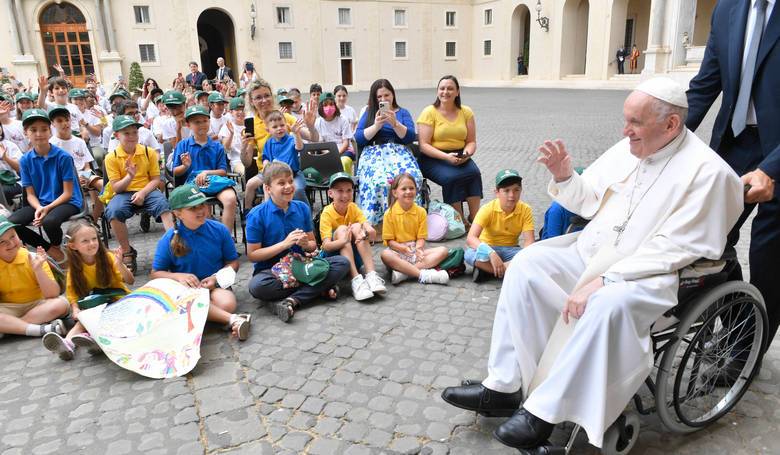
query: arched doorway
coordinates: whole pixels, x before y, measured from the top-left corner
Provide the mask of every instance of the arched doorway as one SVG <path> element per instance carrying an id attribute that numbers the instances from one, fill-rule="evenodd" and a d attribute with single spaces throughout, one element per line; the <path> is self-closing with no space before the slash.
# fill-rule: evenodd
<path id="1" fill-rule="evenodd" d="M 94 65 L 92 57 L 90 41 L 85 18 L 81 11 L 72 4 L 63 2 L 59 4 L 53 3 L 47 7 L 41 12 L 39 20 L 46 64 L 46 73 L 51 77 L 59 74 L 54 67 L 59 64 L 76 87 L 85 85 L 86 76 L 94 73 Z"/>
<path id="2" fill-rule="evenodd" d="M 622 47 L 627 52 L 624 65 L 625 72 L 629 74 L 629 54 L 634 43 L 642 53 L 638 60 L 637 75 L 644 66 L 644 52 L 647 48 L 648 42 L 651 0 L 615 0 L 612 8 L 609 53 L 607 61 L 611 62 L 615 60 L 618 47 Z M 617 73 L 617 65 L 610 65 L 609 75 Z"/>
<path id="3" fill-rule="evenodd" d="M 589 4 L 588 0 L 567 0 L 564 6 L 562 28 L 561 71 L 561 75 L 576 75 L 585 74 L 586 70 L 588 35 L 588 26 Z"/>
<path id="4" fill-rule="evenodd" d="M 227 66 L 233 70 L 233 77 L 237 78 L 237 61 L 235 47 L 235 37 L 233 21 L 225 12 L 213 8 L 202 11 L 197 21 L 197 26 L 201 58 L 201 70 L 210 78 L 215 78 L 217 67 L 216 61 L 220 57 L 224 58 Z"/>
<path id="5" fill-rule="evenodd" d="M 523 75 L 527 75 L 529 66 L 530 56 L 530 48 L 529 44 L 530 32 L 530 10 L 525 4 L 520 4 L 514 10 L 512 16 L 511 27 L 510 72 L 511 76 Z M 518 57 L 522 58 L 518 62 Z"/>

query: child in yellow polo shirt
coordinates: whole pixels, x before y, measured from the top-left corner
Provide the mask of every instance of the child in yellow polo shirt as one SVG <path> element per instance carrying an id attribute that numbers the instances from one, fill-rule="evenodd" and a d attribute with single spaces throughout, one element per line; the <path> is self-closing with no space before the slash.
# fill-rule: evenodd
<path id="1" fill-rule="evenodd" d="M 109 221 L 123 252 L 123 262 L 134 274 L 136 270 L 136 250 L 130 245 L 127 227 L 125 223 L 135 212 L 143 210 L 153 217 L 161 218 L 166 230 L 173 228 L 173 219 L 167 199 L 158 188 L 160 181 L 160 171 L 157 151 L 138 144 L 138 127 L 143 126 L 130 116 L 120 115 L 113 120 L 113 131 L 120 143 L 116 149 L 105 157 L 106 173 L 115 194 L 108 204 L 105 214 Z"/>
<path id="2" fill-rule="evenodd" d="M 371 245 L 375 238 L 376 232 L 358 206 L 353 202 L 354 183 L 350 175 L 344 172 L 340 172 L 330 176 L 328 196 L 334 201 L 323 209 L 320 219 L 320 231 L 322 242 L 322 250 L 325 257 L 340 254 L 349 260 L 352 292 L 355 299 L 359 301 L 368 299 L 376 295 L 384 295 L 387 291 L 384 282 L 375 271 L 373 260 Z M 365 277 L 358 272 L 362 264 L 365 268 Z"/>
<path id="3" fill-rule="evenodd" d="M 392 272 L 392 284 L 398 284 L 410 277 L 417 278 L 421 284 L 447 284 L 450 278 L 446 271 L 433 269 L 448 256 L 448 248 L 444 247 L 425 248 L 425 240 L 427 236 L 427 215 L 424 209 L 415 203 L 417 188 L 414 178 L 409 173 L 401 173 L 393 179 L 391 186 L 390 209 L 384 214 L 383 223 L 383 239 L 388 248 L 383 251 L 380 256 L 383 262 Z"/>
<path id="4" fill-rule="evenodd" d="M 68 310 L 67 302 L 59 296 L 60 289 L 46 260 L 46 252 L 39 246 L 35 255 L 21 247 L 21 242 L 14 228 L 18 226 L 13 224 L 5 216 L 0 216 L 0 278 L 0 338 L 4 334 L 12 334 L 32 336 L 42 336 L 50 332 L 65 333 L 65 326 L 59 318 L 67 316 Z"/>
<path id="5" fill-rule="evenodd" d="M 518 246 L 518 240 L 521 234 L 524 239 L 523 248 L 534 243 L 534 221 L 531 207 L 520 200 L 522 179 L 519 173 L 512 169 L 506 169 L 499 172 L 496 177 L 496 199 L 480 208 L 469 231 L 466 243 L 465 262 L 474 267 L 473 279 L 476 283 L 490 274 L 498 278 L 502 278 L 506 267 L 513 257 L 522 248 Z"/>
<path id="6" fill-rule="evenodd" d="M 133 284 L 134 276 L 121 261 L 121 247 L 116 253 L 108 252 L 100 238 L 97 228 L 92 224 L 84 220 L 78 220 L 71 223 L 65 236 L 67 243 L 66 254 L 68 258 L 69 268 L 66 283 L 66 297 L 70 305 L 73 317 L 77 320 L 80 310 L 77 302 L 97 290 L 119 290 L 130 293 L 125 283 Z M 90 354 L 97 354 L 102 351 L 81 323 L 77 322 L 64 339 L 59 333 L 47 333 L 42 340 L 44 347 L 50 351 L 57 353 L 62 360 L 73 360 L 76 347 L 85 347 Z"/>

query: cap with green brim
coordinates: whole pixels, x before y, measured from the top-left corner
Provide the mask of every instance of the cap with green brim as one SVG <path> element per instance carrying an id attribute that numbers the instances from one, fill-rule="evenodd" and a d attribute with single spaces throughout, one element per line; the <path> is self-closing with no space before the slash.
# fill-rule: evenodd
<path id="1" fill-rule="evenodd" d="M 0 236 L 4 235 L 7 231 L 14 228 L 18 226 L 10 221 L 4 216 L 0 215 Z"/>
<path id="2" fill-rule="evenodd" d="M 325 92 L 321 94 L 319 98 L 319 103 L 321 103 L 326 100 L 329 99 L 335 101 L 335 97 L 333 93 L 329 92 Z"/>
<path id="3" fill-rule="evenodd" d="M 24 100 L 34 101 L 34 98 L 32 94 L 28 92 L 19 92 L 21 93 L 17 93 L 15 97 L 15 101 L 18 103 L 19 101 Z"/>
<path id="4" fill-rule="evenodd" d="M 153 101 L 156 104 L 163 100 L 163 95 L 158 95 L 160 96 L 155 97 Z"/>
<path id="5" fill-rule="evenodd" d="M 354 185 L 354 181 L 352 177 L 348 173 L 344 172 L 338 172 L 330 176 L 328 185 L 331 189 L 334 185 L 334 184 L 340 181 L 348 181 Z"/>
<path id="6" fill-rule="evenodd" d="M 574 171 L 578 174 L 580 175 L 584 172 L 585 168 L 586 167 L 579 166 L 578 167 L 574 167 Z"/>
<path id="7" fill-rule="evenodd" d="M 12 97 L 4 93 L 0 93 L 0 100 L 5 101 L 10 103 L 14 101 Z"/>
<path id="8" fill-rule="evenodd" d="M 232 110 L 242 109 L 245 107 L 245 103 L 243 99 L 244 98 L 235 97 L 230 100 L 229 108 Z"/>
<path id="9" fill-rule="evenodd" d="M 83 90 L 76 88 L 69 90 L 68 97 L 72 99 L 83 98 L 87 97 L 86 96 L 85 92 Z"/>
<path id="10" fill-rule="evenodd" d="M 109 101 L 111 101 L 115 98 L 117 97 L 121 97 L 127 100 L 131 98 L 128 92 L 124 90 L 117 90 L 109 96 Z"/>
<path id="11" fill-rule="evenodd" d="M 238 90 L 237 91 L 236 96 L 239 97 L 243 97 L 246 93 L 246 89 L 242 88 Z"/>
<path id="12" fill-rule="evenodd" d="M 286 95 L 288 92 L 289 91 L 285 88 L 279 88 L 276 93 L 278 95 L 276 96 L 282 95 Z"/>
<path id="13" fill-rule="evenodd" d="M 115 132 L 120 131 L 130 126 L 135 126 L 140 128 L 143 125 L 135 120 L 132 116 L 126 115 L 119 115 L 114 118 L 112 125 L 112 130 Z"/>
<path id="14" fill-rule="evenodd" d="M 200 205 L 212 199 L 211 197 L 208 197 L 195 186 L 191 184 L 185 184 L 173 190 L 169 197 L 169 205 L 172 210 L 176 210 Z"/>
<path id="15" fill-rule="evenodd" d="M 162 96 L 162 100 L 165 105 L 180 105 L 186 103 L 186 98 L 183 93 L 174 90 L 170 90 L 165 92 Z"/>
<path id="16" fill-rule="evenodd" d="M 200 90 L 193 92 L 193 97 L 196 99 L 198 99 L 203 96 L 208 96 L 208 93 L 204 91 Z"/>
<path id="17" fill-rule="evenodd" d="M 27 110 L 23 113 L 22 120 L 23 127 L 26 127 L 30 123 L 37 120 L 42 120 L 50 124 L 51 122 L 47 112 L 42 109 L 38 108 L 33 108 Z"/>
<path id="18" fill-rule="evenodd" d="M 285 95 L 280 95 L 278 96 L 277 97 L 277 102 L 279 105 L 286 104 L 290 104 L 290 105 L 294 103 L 294 100 L 293 100 Z"/>
<path id="19" fill-rule="evenodd" d="M 70 112 L 67 107 L 68 106 L 60 105 L 56 105 L 48 110 L 48 115 L 50 120 L 52 120 L 56 115 L 60 114 L 64 114 L 68 116 L 70 116 Z"/>
<path id="20" fill-rule="evenodd" d="M 308 167 L 302 171 L 304 177 L 307 182 L 312 184 L 319 185 L 323 184 L 326 180 L 322 176 L 320 172 L 314 167 Z"/>
<path id="21" fill-rule="evenodd" d="M 213 92 L 208 95 L 208 102 L 211 103 L 225 103 L 226 101 L 220 92 Z"/>
<path id="22" fill-rule="evenodd" d="M 522 178 L 519 173 L 519 172 L 513 169 L 505 169 L 498 172 L 495 179 L 495 183 L 496 187 L 498 187 L 510 183 L 516 183 L 521 184 Z"/>
<path id="23" fill-rule="evenodd" d="M 293 276 L 300 282 L 311 286 L 315 286 L 320 283 L 326 278 L 330 268 L 330 264 L 325 260 L 321 258 L 316 258 L 304 261 L 296 258 L 292 262 L 291 267 Z"/>
<path id="24" fill-rule="evenodd" d="M 185 119 L 189 119 L 189 118 L 194 116 L 201 115 L 208 117 L 210 117 L 210 113 L 204 106 L 200 105 L 193 105 L 188 108 L 185 112 Z"/>

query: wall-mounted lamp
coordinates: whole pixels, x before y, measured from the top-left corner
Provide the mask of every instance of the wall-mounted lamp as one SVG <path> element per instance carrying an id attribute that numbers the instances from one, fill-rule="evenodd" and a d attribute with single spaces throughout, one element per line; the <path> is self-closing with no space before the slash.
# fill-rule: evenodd
<path id="1" fill-rule="evenodd" d="M 535 8 L 537 13 L 537 17 L 536 21 L 545 32 L 549 32 L 549 18 L 545 16 L 541 16 L 542 5 L 541 4 L 541 0 L 537 0 L 537 3 Z"/>
<path id="2" fill-rule="evenodd" d="M 250 31 L 250 38 L 253 40 L 255 36 L 256 28 L 256 12 L 255 8 L 254 3 L 250 3 L 250 9 L 249 16 L 251 20 Z"/>

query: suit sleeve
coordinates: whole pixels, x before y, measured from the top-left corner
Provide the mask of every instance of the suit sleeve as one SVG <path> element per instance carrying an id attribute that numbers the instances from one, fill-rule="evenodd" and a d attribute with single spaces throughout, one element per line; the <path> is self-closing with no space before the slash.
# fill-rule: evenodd
<path id="1" fill-rule="evenodd" d="M 689 109 L 686 125 L 691 131 L 695 131 L 702 121 L 713 103 L 717 98 L 722 90 L 719 53 L 717 47 L 717 38 L 719 31 L 716 27 L 716 19 L 719 13 L 718 4 L 713 11 L 711 22 L 711 31 L 699 72 L 690 82 L 687 94 Z"/>

